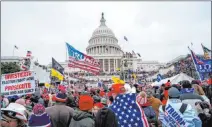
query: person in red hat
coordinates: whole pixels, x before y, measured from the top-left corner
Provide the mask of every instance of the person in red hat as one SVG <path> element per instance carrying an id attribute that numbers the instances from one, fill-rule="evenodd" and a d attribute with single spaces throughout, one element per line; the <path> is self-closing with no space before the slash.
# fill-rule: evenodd
<path id="1" fill-rule="evenodd" d="M 119 94 L 123 94 L 127 91 L 126 90 L 123 84 L 114 84 L 113 86 L 112 84 L 111 91 L 112 95 L 115 100 L 115 97 Z"/>
<path id="2" fill-rule="evenodd" d="M 209 78 L 207 81 L 208 86 L 209 85 L 212 85 L 212 78 Z"/>
<path id="3" fill-rule="evenodd" d="M 104 91 L 101 90 L 99 94 L 100 97 L 104 97 L 106 95 Z"/>
<path id="4" fill-rule="evenodd" d="M 67 127 L 67 125 L 69 125 L 73 115 L 74 111 L 71 107 L 66 106 L 67 95 L 64 93 L 58 93 L 58 95 L 57 93 L 55 97 L 54 95 L 51 99 L 56 101 L 56 104 L 53 106 L 46 108 L 46 112 L 50 117 L 52 122 L 52 126 L 55 127 Z"/>
<path id="5" fill-rule="evenodd" d="M 93 107 L 92 113 L 93 113 L 95 117 L 97 113 L 100 109 L 104 108 L 104 105 L 102 103 L 98 102 L 99 103 L 95 103 Z"/>
<path id="6" fill-rule="evenodd" d="M 85 93 L 81 95 L 80 94 L 79 101 L 79 109 L 80 109 L 79 111 L 75 111 L 74 115 L 71 121 L 71 125 L 70 123 L 69 127 L 94 127 L 94 122 L 92 113 L 92 109 L 94 104 L 94 101 L 92 97 L 86 93 Z"/>

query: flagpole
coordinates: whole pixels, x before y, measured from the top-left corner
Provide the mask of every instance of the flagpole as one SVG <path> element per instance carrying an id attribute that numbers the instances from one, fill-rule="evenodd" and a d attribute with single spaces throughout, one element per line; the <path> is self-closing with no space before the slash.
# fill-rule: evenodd
<path id="1" fill-rule="evenodd" d="M 13 47 L 13 57 L 14 55 L 15 47 Z"/>
<path id="2" fill-rule="evenodd" d="M 195 67 L 195 69 L 197 72 L 198 76 L 201 82 L 201 78 L 199 72 L 197 70 L 196 64 L 195 64 L 192 53 L 191 54 L 191 49 L 188 47 L 189 48 L 192 60 Z"/>
<path id="3" fill-rule="evenodd" d="M 66 63 L 67 61 L 67 51 L 66 46 L 65 44 L 66 54 Z"/>

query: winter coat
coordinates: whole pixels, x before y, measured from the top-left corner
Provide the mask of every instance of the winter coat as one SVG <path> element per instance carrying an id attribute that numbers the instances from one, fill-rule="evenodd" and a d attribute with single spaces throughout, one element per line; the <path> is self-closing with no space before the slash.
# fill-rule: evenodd
<path id="1" fill-rule="evenodd" d="M 200 101 L 204 101 L 204 99 L 199 95 L 195 93 L 184 93 L 180 95 L 180 99 L 182 102 L 183 103 L 190 104 L 194 110 L 195 108 L 196 110 L 195 103 Z M 194 111 L 197 113 L 197 110 Z"/>
<path id="2" fill-rule="evenodd" d="M 39 98 L 38 103 L 44 105 L 44 100 L 41 98 Z"/>
<path id="3" fill-rule="evenodd" d="M 167 103 L 168 97 L 168 90 L 164 90 L 162 102 L 163 106 L 164 105 Z"/>
<path id="4" fill-rule="evenodd" d="M 45 114 L 39 115 L 32 114 L 29 119 L 28 126 L 31 127 L 51 127 L 51 123 L 50 118 L 47 113 L 43 113 Z"/>
<path id="5" fill-rule="evenodd" d="M 97 113 L 95 120 L 95 127 L 118 127 L 118 122 L 114 112 L 110 109 L 108 108 L 104 108 L 100 109 Z"/>
<path id="6" fill-rule="evenodd" d="M 94 127 L 94 122 L 92 114 L 88 113 L 89 112 L 80 111 L 76 111 L 75 110 L 74 115 L 69 126 L 70 127 Z"/>
<path id="7" fill-rule="evenodd" d="M 154 97 L 150 97 L 149 99 L 148 97 L 148 102 L 150 103 L 156 114 L 157 119 L 158 118 L 159 110 L 159 108 L 162 104 L 162 102 L 158 99 Z"/>
<path id="8" fill-rule="evenodd" d="M 202 123 L 200 119 L 196 114 L 195 111 L 190 104 L 188 104 L 183 114 L 180 111 L 181 105 L 182 107 L 182 102 L 178 99 L 168 99 L 167 103 L 165 107 L 165 111 L 164 112 L 162 106 L 160 106 L 159 111 L 159 115 L 158 119 L 162 122 L 162 127 L 168 127 L 175 126 L 173 127 L 180 125 L 180 127 L 201 127 L 202 125 Z"/>
<path id="9" fill-rule="evenodd" d="M 74 111 L 73 109 L 67 106 L 64 105 L 66 104 L 60 104 L 56 103 L 56 105 L 51 107 L 46 108 L 46 111 L 47 113 L 50 117 L 52 122 L 52 126 L 55 127 L 68 127 L 68 125 L 69 125 L 73 115 Z"/>
<path id="10" fill-rule="evenodd" d="M 193 84 L 192 87 L 193 88 L 195 89 L 195 93 L 197 93 L 199 95 L 205 95 L 204 91 L 203 91 L 202 87 L 197 84 Z"/>

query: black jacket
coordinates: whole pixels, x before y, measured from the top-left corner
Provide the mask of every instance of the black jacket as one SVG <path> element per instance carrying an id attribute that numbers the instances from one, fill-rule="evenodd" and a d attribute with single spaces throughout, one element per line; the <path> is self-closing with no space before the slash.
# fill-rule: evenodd
<path id="1" fill-rule="evenodd" d="M 108 108 L 102 108 L 104 109 L 100 109 L 97 114 L 95 120 L 95 127 L 118 127 L 118 122 L 114 112 L 110 109 Z"/>

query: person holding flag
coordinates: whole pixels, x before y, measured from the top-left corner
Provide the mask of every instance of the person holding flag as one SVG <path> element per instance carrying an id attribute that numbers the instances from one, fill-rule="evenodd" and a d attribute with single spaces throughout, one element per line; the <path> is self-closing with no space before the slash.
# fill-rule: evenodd
<path id="1" fill-rule="evenodd" d="M 125 93 L 127 92 L 124 86 L 124 84 L 116 83 L 112 85 L 111 90 L 114 101 L 109 107 L 115 114 L 118 120 L 118 125 L 121 126 L 126 127 L 130 126 L 145 127 L 149 127 L 149 124 L 146 117 L 144 112 L 139 105 L 137 101 L 137 94 L 135 93 Z"/>

